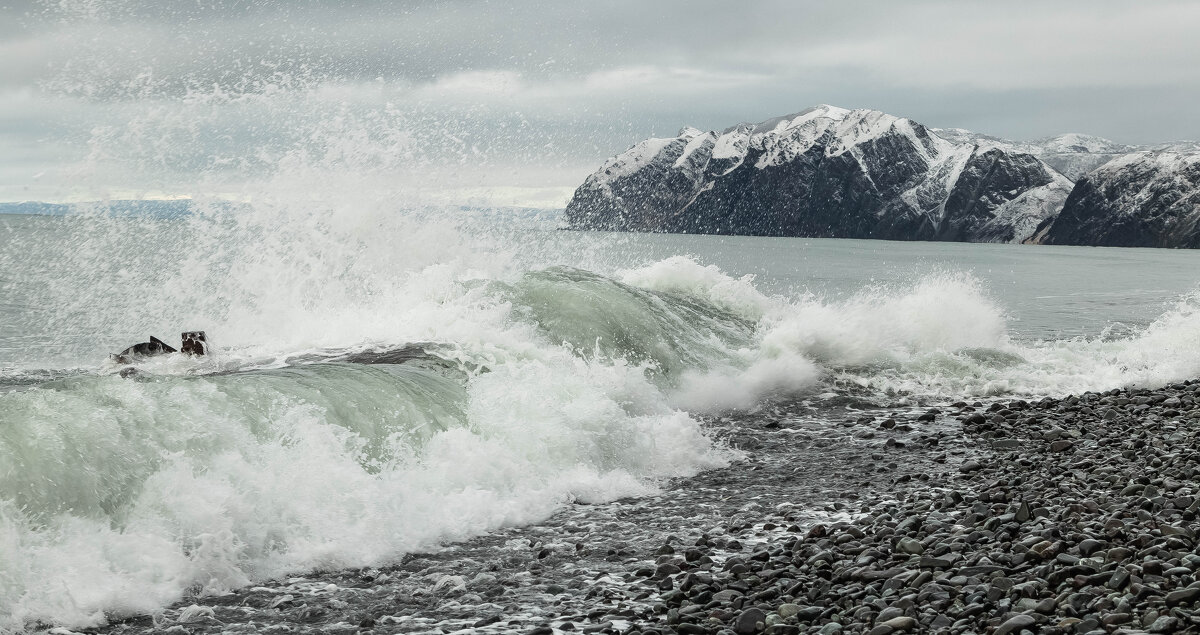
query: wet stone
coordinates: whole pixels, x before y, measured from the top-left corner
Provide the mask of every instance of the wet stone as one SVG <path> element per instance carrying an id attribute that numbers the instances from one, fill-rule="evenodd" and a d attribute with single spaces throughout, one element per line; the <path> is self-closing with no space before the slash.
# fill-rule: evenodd
<path id="1" fill-rule="evenodd" d="M 1181 628 L 1181 622 L 1177 617 L 1171 616 L 1159 616 L 1148 626 L 1147 630 L 1151 633 L 1173 633 L 1178 632 Z"/>
<path id="2" fill-rule="evenodd" d="M 734 632 L 738 635 L 752 635 L 765 628 L 766 614 L 761 610 L 757 608 L 752 608 L 742 612 L 736 619 L 733 626 Z"/>
<path id="3" fill-rule="evenodd" d="M 891 628 L 891 632 L 896 632 L 907 631 L 916 627 L 918 622 L 914 618 L 905 616 L 897 616 L 882 622 L 881 625 Z"/>
<path id="4" fill-rule="evenodd" d="M 1168 606 L 1174 606 L 1193 603 L 1200 597 L 1200 587 L 1191 587 L 1170 592 L 1166 595 L 1165 600 Z"/>
<path id="5" fill-rule="evenodd" d="M 1028 629 L 1037 624 L 1037 620 L 1033 616 L 1024 614 L 1010 617 L 994 630 L 994 635 L 1007 635 L 1010 633 L 1017 633 L 1024 629 Z"/>

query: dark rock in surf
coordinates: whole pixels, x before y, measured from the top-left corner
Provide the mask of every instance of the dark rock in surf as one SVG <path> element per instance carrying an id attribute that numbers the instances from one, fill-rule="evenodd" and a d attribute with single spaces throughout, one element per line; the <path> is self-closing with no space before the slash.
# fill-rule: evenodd
<path id="1" fill-rule="evenodd" d="M 117 363 L 127 364 L 142 358 L 178 352 L 172 347 L 171 347 L 152 335 L 149 342 L 141 343 L 136 344 L 127 348 L 120 353 L 111 356 Z"/>
<path id="2" fill-rule="evenodd" d="M 182 343 L 180 352 L 153 336 L 150 337 L 150 341 L 133 345 L 120 353 L 109 355 L 113 361 L 120 364 L 131 364 L 144 358 L 179 352 L 194 356 L 200 356 L 207 355 L 209 351 L 206 335 L 204 331 L 183 332 L 181 336 Z M 122 373 L 123 377 L 128 376 Z"/>
<path id="3" fill-rule="evenodd" d="M 182 332 L 180 352 L 190 355 L 202 356 L 208 354 L 208 345 L 205 332 L 203 331 Z"/>

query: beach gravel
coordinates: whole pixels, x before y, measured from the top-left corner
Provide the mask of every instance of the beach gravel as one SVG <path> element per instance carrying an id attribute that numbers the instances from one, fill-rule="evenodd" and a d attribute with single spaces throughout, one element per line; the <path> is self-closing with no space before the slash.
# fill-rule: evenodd
<path id="1" fill-rule="evenodd" d="M 665 484 L 662 495 L 598 505 L 573 505 L 539 525 L 508 529 L 377 569 L 323 573 L 252 587 L 220 598 L 191 598 L 157 616 L 115 623 L 107 632 L 242 632 L 273 631 L 569 633 L 787 635 L 805 633 L 1200 633 L 1200 549 L 1196 538 L 1200 508 L 1200 384 L 1188 382 L 1153 390 L 1125 389 L 1053 399 L 957 402 L 936 407 L 852 408 L 800 402 L 710 420 L 713 433 L 745 454 L 730 467 Z"/>

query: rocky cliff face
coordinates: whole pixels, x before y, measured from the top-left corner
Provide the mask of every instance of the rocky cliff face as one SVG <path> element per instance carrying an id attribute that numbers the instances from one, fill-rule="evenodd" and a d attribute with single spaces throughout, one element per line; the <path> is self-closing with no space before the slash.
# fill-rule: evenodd
<path id="1" fill-rule="evenodd" d="M 1108 162 L 1079 181 L 1057 216 L 1044 222 L 1029 242 L 1062 245 L 1096 245 L 1111 246 L 1200 248 L 1200 152 L 1177 145 L 1180 150 L 1161 150 L 1128 154 Z"/>
<path id="2" fill-rule="evenodd" d="M 1033 154 L 1003 144 L 943 136 L 913 121 L 870 110 L 848 110 L 823 106 L 760 123 L 739 125 L 719 133 L 685 129 L 674 139 L 648 139 L 609 161 L 578 188 L 565 215 L 571 228 L 586 229 L 726 234 L 995 242 L 1019 242 L 1029 237 L 1042 221 L 1059 210 L 1073 183 Z"/>

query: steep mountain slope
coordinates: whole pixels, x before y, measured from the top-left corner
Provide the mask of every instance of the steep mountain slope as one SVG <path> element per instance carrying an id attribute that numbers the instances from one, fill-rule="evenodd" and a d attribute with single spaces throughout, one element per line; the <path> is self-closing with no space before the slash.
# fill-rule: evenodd
<path id="1" fill-rule="evenodd" d="M 1059 214 L 1042 225 L 1030 242 L 1046 244 L 1200 248 L 1200 151 L 1187 152 L 1164 150 L 1128 154 L 1107 163 L 1079 181 Z"/>
<path id="2" fill-rule="evenodd" d="M 578 188 L 565 213 L 571 228 L 587 229 L 697 233 L 996 242 L 1018 242 L 1028 237 L 1043 219 L 1058 209 L 1072 187 L 1070 181 L 1031 153 L 1016 151 L 1002 144 L 946 139 L 918 123 L 873 110 L 848 110 L 831 106 L 821 106 L 756 124 L 741 124 L 719 133 L 685 129 L 674 139 L 648 139 L 609 161 Z"/>

